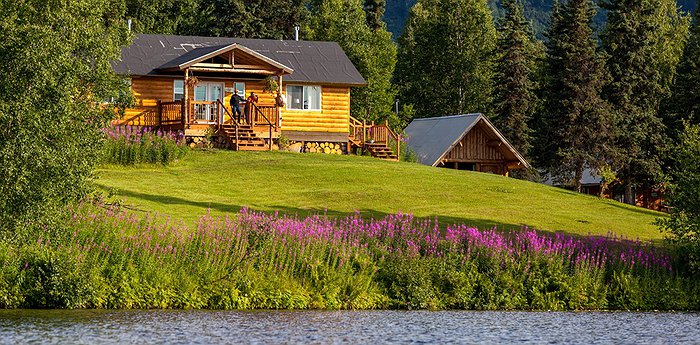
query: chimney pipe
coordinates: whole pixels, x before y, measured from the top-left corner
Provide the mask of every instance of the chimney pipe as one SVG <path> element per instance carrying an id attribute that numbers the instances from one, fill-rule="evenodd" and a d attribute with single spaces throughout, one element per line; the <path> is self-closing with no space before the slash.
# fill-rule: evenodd
<path id="1" fill-rule="evenodd" d="M 295 25 L 294 30 L 295 31 L 294 36 L 294 40 L 297 41 L 299 40 L 299 29 L 300 29 L 298 25 Z"/>

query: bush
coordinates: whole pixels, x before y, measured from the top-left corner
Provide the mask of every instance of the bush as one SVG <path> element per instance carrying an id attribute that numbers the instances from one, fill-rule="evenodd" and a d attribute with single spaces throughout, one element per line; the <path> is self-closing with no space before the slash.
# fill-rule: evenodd
<path id="1" fill-rule="evenodd" d="M 660 219 L 656 222 L 666 234 L 669 241 L 681 246 L 681 250 L 691 271 L 696 274 L 700 274 L 700 168 L 700 125 L 686 125 L 680 136 L 678 144 L 673 147 L 671 155 L 672 167 L 670 172 L 671 183 L 667 202 L 670 208 L 670 217 L 666 219 Z"/>
<path id="2" fill-rule="evenodd" d="M 109 163 L 125 165 L 132 165 L 142 163 L 161 164 L 166 165 L 184 157 L 188 151 L 183 133 L 177 132 L 164 132 L 159 130 L 154 131 L 146 127 L 135 127 L 128 126 L 124 127 L 114 127 L 105 129 L 104 132 L 107 138 L 105 146 L 105 162 Z"/>

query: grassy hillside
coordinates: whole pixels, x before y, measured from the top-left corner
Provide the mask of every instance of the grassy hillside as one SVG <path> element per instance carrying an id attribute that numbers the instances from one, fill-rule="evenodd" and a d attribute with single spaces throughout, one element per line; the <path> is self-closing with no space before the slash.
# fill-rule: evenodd
<path id="1" fill-rule="evenodd" d="M 420 217 L 438 217 L 441 222 L 470 224 L 480 226 L 518 227 L 523 224 L 541 229 L 556 230 L 579 234 L 605 234 L 609 231 L 632 238 L 659 239 L 661 234 L 652 224 L 658 213 L 538 184 L 493 175 L 427 167 L 412 163 L 387 162 L 368 157 L 297 154 L 282 152 L 246 152 L 215 151 L 191 153 L 184 161 L 169 167 L 142 167 L 136 168 L 109 166 L 98 171 L 98 186 L 113 191 L 128 204 L 145 211 L 156 212 L 192 223 L 209 209 L 213 215 L 231 214 L 246 206 L 257 210 L 304 214 L 325 212 L 334 216 L 360 211 L 366 215 L 380 216 L 401 211 L 412 213 Z"/>

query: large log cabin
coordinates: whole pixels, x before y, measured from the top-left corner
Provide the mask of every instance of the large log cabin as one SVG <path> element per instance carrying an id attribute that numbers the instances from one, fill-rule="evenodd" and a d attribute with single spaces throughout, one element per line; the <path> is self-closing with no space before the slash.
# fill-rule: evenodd
<path id="1" fill-rule="evenodd" d="M 114 124 L 119 125 L 146 126 L 181 131 L 190 139 L 214 133 L 216 139 L 234 149 L 245 150 L 271 149 L 274 140 L 282 135 L 292 141 L 300 142 L 310 148 L 347 152 L 356 147 L 369 150 L 375 156 L 392 159 L 398 158 L 388 148 L 389 140 L 400 140 L 385 124 L 367 124 L 350 117 L 350 88 L 366 86 L 366 82 L 336 42 L 325 42 L 226 38 L 141 34 L 136 36 L 132 44 L 122 49 L 122 59 L 114 64 L 115 71 L 129 79 L 135 102 Z M 249 113 L 240 120 L 233 115 L 228 100 L 235 91 L 245 99 L 253 91 L 259 98 L 257 104 L 248 105 Z M 275 98 L 278 91 L 286 103 L 280 107 Z"/>
<path id="2" fill-rule="evenodd" d="M 488 119 L 481 114 L 466 114 L 450 116 L 414 119 L 405 130 L 408 146 L 416 153 L 418 162 L 425 165 L 498 174 L 506 176 L 513 170 L 528 168 L 528 163 Z"/>

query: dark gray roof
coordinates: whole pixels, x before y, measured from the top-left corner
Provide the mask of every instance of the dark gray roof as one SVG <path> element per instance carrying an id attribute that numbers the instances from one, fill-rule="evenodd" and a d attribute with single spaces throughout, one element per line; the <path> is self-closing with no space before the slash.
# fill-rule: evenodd
<path id="1" fill-rule="evenodd" d="M 602 179 L 593 169 L 587 168 L 583 170 L 581 181 L 581 184 L 585 186 L 596 186 L 602 184 Z M 560 186 L 561 184 L 553 179 L 550 175 L 545 180 L 544 184 L 552 186 Z"/>
<path id="2" fill-rule="evenodd" d="M 528 164 L 525 160 L 510 144 L 488 119 L 481 114 L 469 114 L 427 118 L 414 119 L 404 131 L 408 137 L 407 143 L 412 150 L 414 150 L 420 163 L 426 165 L 434 166 L 476 125 L 481 122 L 490 129 L 494 137 L 502 141 L 506 150 L 501 151 L 507 158 L 521 162 L 526 168 Z"/>
<path id="3" fill-rule="evenodd" d="M 419 163 L 432 166 L 436 164 L 445 153 L 448 150 L 472 127 L 478 122 L 482 115 L 480 114 L 453 115 L 452 116 L 414 119 L 405 130 L 408 139 L 407 143 L 411 149 L 415 151 Z"/>
<path id="4" fill-rule="evenodd" d="M 122 48 L 122 60 L 113 63 L 114 70 L 119 74 L 136 76 L 172 74 L 172 72 L 163 72 L 158 69 L 170 66 L 175 66 L 183 62 L 188 61 L 234 43 L 239 44 L 293 69 L 293 73 L 285 77 L 285 81 L 298 82 L 309 82 L 358 86 L 366 85 L 365 81 L 339 45 L 335 42 L 248 39 L 234 38 L 138 34 L 130 46 Z"/>

